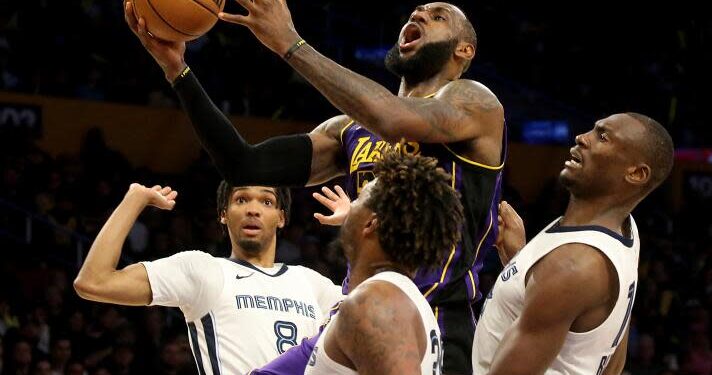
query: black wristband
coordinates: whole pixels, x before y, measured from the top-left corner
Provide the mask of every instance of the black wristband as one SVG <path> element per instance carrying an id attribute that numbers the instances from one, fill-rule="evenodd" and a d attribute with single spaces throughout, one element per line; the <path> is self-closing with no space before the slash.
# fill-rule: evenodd
<path id="1" fill-rule="evenodd" d="M 183 70 L 171 83 L 171 84 L 174 88 L 176 84 L 180 81 L 184 79 L 191 71 L 191 70 L 189 66 L 186 66 Z"/>
<path id="2" fill-rule="evenodd" d="M 293 44 L 285 54 L 283 57 L 285 60 L 289 60 L 291 58 L 295 51 L 307 43 L 304 39 L 300 39 L 300 40 Z"/>

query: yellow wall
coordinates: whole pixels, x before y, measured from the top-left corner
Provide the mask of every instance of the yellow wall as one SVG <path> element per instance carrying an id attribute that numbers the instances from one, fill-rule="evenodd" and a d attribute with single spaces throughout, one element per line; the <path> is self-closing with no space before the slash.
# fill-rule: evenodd
<path id="1" fill-rule="evenodd" d="M 189 124 L 187 116 L 179 110 L 85 101 L 24 95 L 0 92 L 0 102 L 39 105 L 42 109 L 42 120 L 43 134 L 38 143 L 41 148 L 55 156 L 62 153 L 77 153 L 84 135 L 89 128 L 96 127 L 103 129 L 108 145 L 124 154 L 134 166 L 141 165 L 160 172 L 179 172 L 197 158 L 200 146 Z M 286 122 L 277 122 L 265 119 L 232 117 L 232 121 L 247 140 L 257 142 L 265 139 L 272 134 L 285 134 L 310 131 L 314 124 Z"/>

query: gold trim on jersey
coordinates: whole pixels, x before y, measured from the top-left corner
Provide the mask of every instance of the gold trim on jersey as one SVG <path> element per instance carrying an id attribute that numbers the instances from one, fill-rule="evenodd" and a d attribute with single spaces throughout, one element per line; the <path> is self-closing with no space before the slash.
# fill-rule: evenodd
<path id="1" fill-rule="evenodd" d="M 343 134 L 347 128 L 348 129 L 354 122 L 354 120 L 352 119 L 341 129 L 340 134 L 340 141 L 342 145 L 344 144 L 343 141 Z"/>
<path id="2" fill-rule="evenodd" d="M 438 321 L 439 309 L 440 308 L 436 306 L 434 310 L 434 315 L 436 322 Z"/>
<path id="3" fill-rule="evenodd" d="M 460 160 L 472 165 L 480 167 L 485 169 L 492 170 L 501 170 L 505 164 L 504 160 L 499 166 L 492 166 L 476 162 L 461 156 L 456 153 L 451 149 L 444 143 L 441 144 L 451 153 Z"/>
<path id="4" fill-rule="evenodd" d="M 474 278 L 473 274 L 471 270 L 472 269 L 468 270 L 469 279 L 470 279 L 472 286 L 473 294 L 473 298 L 476 294 L 476 285 L 474 279 Z"/>
<path id="5" fill-rule="evenodd" d="M 443 283 L 448 269 L 456 251 L 457 243 L 452 247 L 452 249 L 449 256 L 442 273 L 439 282 L 434 283 L 433 285 L 424 295 L 426 298 L 436 289 L 439 284 Z M 453 164 L 451 177 L 452 183 L 452 188 L 455 189 L 456 175 L 456 165 L 453 160 L 452 166 Z"/>
<path id="6" fill-rule="evenodd" d="M 475 257 L 472 265 L 474 266 L 474 262 L 475 263 L 482 244 L 487 236 L 493 225 L 493 219 L 492 215 L 490 215 L 490 219 L 488 227 L 480 242 L 477 247 Z"/>

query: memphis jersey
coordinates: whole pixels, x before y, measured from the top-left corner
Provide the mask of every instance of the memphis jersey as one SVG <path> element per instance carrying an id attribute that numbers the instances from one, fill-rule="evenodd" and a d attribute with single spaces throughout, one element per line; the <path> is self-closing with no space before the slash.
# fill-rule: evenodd
<path id="1" fill-rule="evenodd" d="M 258 267 L 242 260 L 217 258 L 201 251 L 186 251 L 152 262 L 144 262 L 153 295 L 152 305 L 179 307 L 186 319 L 191 347 L 200 375 L 245 374 L 251 369 L 264 365 L 305 338 L 316 334 L 330 307 L 343 298 L 339 287 L 326 278 L 307 268 L 279 264 L 267 269 Z"/>
<path id="2" fill-rule="evenodd" d="M 440 167 L 450 174 L 452 187 L 460 193 L 465 216 L 465 226 L 462 231 L 462 238 L 439 267 L 432 271 L 419 271 L 414 280 L 419 289 L 433 306 L 448 302 L 477 301 L 480 297 L 478 275 L 487 252 L 492 248 L 497 236 L 497 216 L 498 204 L 501 198 L 502 164 L 498 166 L 489 166 L 471 161 L 457 154 L 451 144 L 432 144 L 408 142 L 402 146 L 396 145 L 405 154 L 417 154 L 436 158 Z M 370 181 L 374 179 L 373 166 L 382 153 L 393 146 L 357 123 L 352 122 L 341 131 L 341 144 L 348 161 L 348 173 L 346 179 L 346 191 L 354 199 L 364 186 Z M 504 133 L 501 160 L 504 160 L 506 153 L 506 132 Z"/>
<path id="3" fill-rule="evenodd" d="M 440 336 L 440 332 L 437 321 L 428 302 L 422 295 L 411 279 L 399 273 L 389 271 L 378 273 L 363 282 L 383 281 L 393 284 L 406 294 L 418 310 L 423 324 L 424 334 L 427 344 L 425 352 L 421 361 L 421 375 L 440 375 L 442 371 L 442 342 Z M 356 375 L 357 372 L 332 360 L 327 354 L 324 345 L 330 327 L 334 326 L 339 317 L 338 311 L 324 329 L 316 344 L 304 373 L 306 375 Z"/>
<path id="4" fill-rule="evenodd" d="M 606 228 L 598 226 L 561 226 L 558 218 L 530 241 L 504 268 L 487 298 L 475 334 L 473 349 L 473 367 L 475 375 L 488 373 L 498 347 L 503 337 L 521 313 L 524 305 L 527 273 L 541 258 L 563 245 L 571 243 L 587 244 L 597 249 L 607 257 L 614 266 L 618 276 L 619 292 L 614 308 L 605 321 L 597 327 L 587 332 L 568 332 L 560 351 L 544 374 L 601 374 L 621 341 L 628 326 L 636 290 L 639 249 L 640 245 L 637 228 L 632 216 L 629 217 L 631 238 L 626 238 Z"/>

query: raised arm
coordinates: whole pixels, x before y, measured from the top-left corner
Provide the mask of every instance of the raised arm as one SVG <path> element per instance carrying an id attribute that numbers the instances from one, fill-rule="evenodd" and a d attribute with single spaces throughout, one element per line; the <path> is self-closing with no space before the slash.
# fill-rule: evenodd
<path id="1" fill-rule="evenodd" d="M 149 189 L 139 184 L 132 184 L 124 199 L 114 211 L 97 236 L 74 282 L 74 287 L 79 296 L 87 300 L 125 305 L 149 305 L 152 300 L 151 288 L 146 270 L 142 264 L 134 264 L 120 270 L 116 269 L 124 242 L 137 218 L 146 206 L 150 205 L 169 210 L 174 207 L 177 192 L 168 187 L 155 186 Z"/>
<path id="2" fill-rule="evenodd" d="M 543 258 L 534 266 L 525 290 L 524 308 L 521 315 L 505 334 L 495 354 L 489 375 L 520 375 L 543 374 L 562 348 L 565 338 L 575 321 L 584 313 L 609 301 L 609 269 L 604 255 L 587 245 L 579 244 L 567 244 L 556 249 Z M 589 371 L 595 373 L 597 368 Z"/>
<path id="3" fill-rule="evenodd" d="M 454 142 L 473 139 L 487 132 L 501 133 L 504 120 L 503 108 L 493 93 L 481 84 L 468 80 L 453 81 L 441 89 L 434 99 L 409 98 L 396 96 L 381 85 L 342 66 L 327 58 L 308 45 L 303 45 L 290 56 L 287 62 L 328 99 L 334 106 L 370 130 L 390 141 L 397 141 L 404 137 L 410 140 L 428 142 Z M 223 20 L 247 26 L 263 44 L 282 57 L 300 38 L 294 27 L 285 1 L 262 1 L 236 0 L 250 12 L 247 16 L 220 13 Z"/>
<path id="4" fill-rule="evenodd" d="M 340 151 L 339 137 L 341 126 L 346 126 L 347 120 L 345 116 L 338 116 L 326 121 L 311 133 L 276 137 L 256 145 L 251 145 L 239 134 L 230 121 L 215 105 L 204 90 L 194 73 L 189 69 L 184 60 L 185 43 L 179 43 L 160 41 L 150 36 L 145 29 L 145 20 L 135 18 L 130 0 L 125 6 L 125 18 L 128 25 L 154 59 L 163 70 L 166 78 L 172 84 L 191 123 L 203 146 L 209 154 L 223 177 L 234 185 L 302 186 L 326 181 L 343 173 L 336 162 Z"/>

